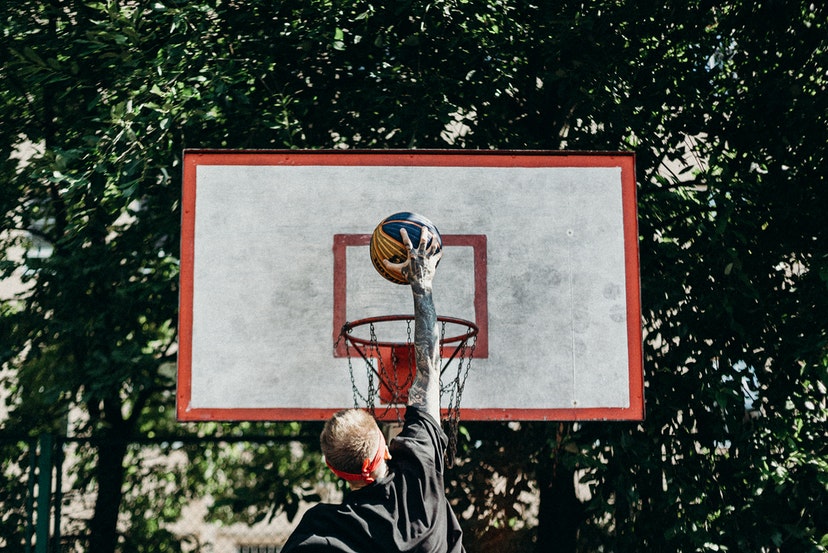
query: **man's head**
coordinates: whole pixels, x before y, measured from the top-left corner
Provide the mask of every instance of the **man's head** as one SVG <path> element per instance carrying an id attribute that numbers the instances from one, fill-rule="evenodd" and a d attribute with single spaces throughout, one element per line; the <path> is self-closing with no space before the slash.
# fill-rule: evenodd
<path id="1" fill-rule="evenodd" d="M 338 412 L 327 421 L 320 436 L 321 449 L 328 465 L 336 474 L 354 484 L 369 483 L 377 476 L 383 461 L 390 458 L 383 436 L 374 418 L 368 412 L 358 409 L 347 409 Z"/>

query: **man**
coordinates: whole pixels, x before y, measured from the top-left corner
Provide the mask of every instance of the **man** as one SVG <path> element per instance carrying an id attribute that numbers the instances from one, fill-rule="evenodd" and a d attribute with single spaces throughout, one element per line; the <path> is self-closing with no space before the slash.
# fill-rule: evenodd
<path id="1" fill-rule="evenodd" d="M 306 513 L 282 550 L 282 553 L 328 551 L 355 553 L 385 552 L 464 553 L 461 527 L 446 498 L 443 474 L 447 439 L 440 426 L 439 331 L 432 295 L 432 281 L 441 252 L 436 251 L 436 240 L 429 245 L 429 232 L 423 229 L 420 242 L 415 250 L 404 228 L 401 233 L 409 254 L 405 263 L 394 265 L 385 260 L 386 266 L 399 268 L 408 280 L 413 293 L 415 312 L 415 348 L 417 373 L 410 389 L 403 430 L 388 446 L 376 422 L 370 414 L 357 408 L 340 411 L 327 422 L 320 438 L 323 453 L 331 470 L 349 483 L 351 490 L 340 505 L 318 504 Z"/>

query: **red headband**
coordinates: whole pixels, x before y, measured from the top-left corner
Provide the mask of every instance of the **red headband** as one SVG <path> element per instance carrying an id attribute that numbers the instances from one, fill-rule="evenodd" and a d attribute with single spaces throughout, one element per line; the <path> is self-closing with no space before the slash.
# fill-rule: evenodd
<path id="1" fill-rule="evenodd" d="M 381 431 L 377 429 L 379 436 L 379 442 L 377 450 L 373 460 L 365 459 L 362 466 L 362 472 L 358 474 L 354 473 L 347 473 L 336 469 L 326 459 L 326 463 L 333 473 L 339 477 L 347 481 L 363 481 L 367 483 L 371 483 L 375 480 L 371 475 L 373 471 L 377 469 L 383 460 L 387 460 L 391 458 L 387 448 L 385 438 Z"/>

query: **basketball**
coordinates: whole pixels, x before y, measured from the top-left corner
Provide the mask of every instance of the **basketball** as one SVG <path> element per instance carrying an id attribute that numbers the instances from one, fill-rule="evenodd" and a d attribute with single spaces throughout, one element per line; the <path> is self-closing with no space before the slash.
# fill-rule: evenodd
<path id="1" fill-rule="evenodd" d="M 403 263 L 407 258 L 408 254 L 407 249 L 403 242 L 400 230 L 405 228 L 413 246 L 417 247 L 420 241 L 422 229 L 426 228 L 432 236 L 431 240 L 437 240 L 438 252 L 442 246 L 441 237 L 437 229 L 430 220 L 419 214 L 408 212 L 400 212 L 387 217 L 375 228 L 370 241 L 370 257 L 375 268 L 385 279 L 398 284 L 408 284 L 407 279 L 398 271 L 390 270 L 384 266 L 383 260 L 387 259 L 392 263 Z"/>

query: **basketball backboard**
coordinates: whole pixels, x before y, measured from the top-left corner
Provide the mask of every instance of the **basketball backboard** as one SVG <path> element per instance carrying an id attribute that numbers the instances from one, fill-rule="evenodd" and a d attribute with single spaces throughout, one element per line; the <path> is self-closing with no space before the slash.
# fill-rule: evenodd
<path id="1" fill-rule="evenodd" d="M 337 340 L 342 324 L 360 318 L 414 312 L 410 288 L 385 281 L 373 268 L 367 248 L 371 232 L 382 219 L 397 211 L 414 211 L 431 219 L 443 235 L 443 255 L 433 287 L 437 314 L 471 320 L 480 328 L 460 413 L 465 420 L 568 420 L 644 418 L 634 155 L 627 153 L 452 151 L 230 151 L 189 150 L 184 153 L 178 414 L 180 420 L 317 420 L 354 405 L 347 352 Z"/>

